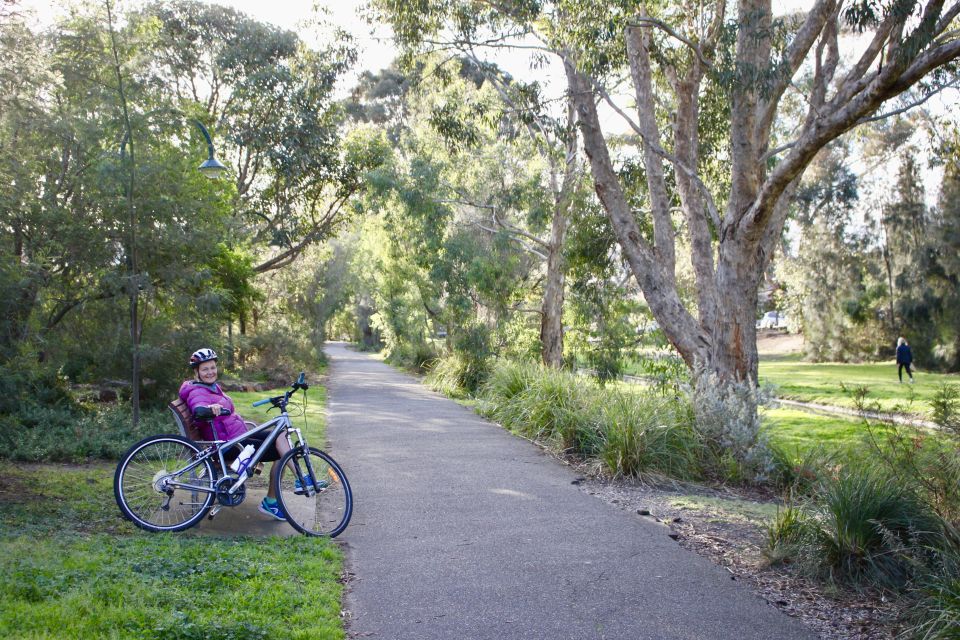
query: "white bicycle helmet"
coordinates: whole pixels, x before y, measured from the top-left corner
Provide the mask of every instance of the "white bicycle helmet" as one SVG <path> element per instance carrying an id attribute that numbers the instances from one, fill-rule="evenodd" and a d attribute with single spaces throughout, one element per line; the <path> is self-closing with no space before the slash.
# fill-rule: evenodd
<path id="1" fill-rule="evenodd" d="M 197 368 L 201 363 L 209 361 L 216 361 L 218 358 L 216 352 L 209 348 L 201 348 L 194 352 L 190 357 L 189 366 L 192 368 Z"/>

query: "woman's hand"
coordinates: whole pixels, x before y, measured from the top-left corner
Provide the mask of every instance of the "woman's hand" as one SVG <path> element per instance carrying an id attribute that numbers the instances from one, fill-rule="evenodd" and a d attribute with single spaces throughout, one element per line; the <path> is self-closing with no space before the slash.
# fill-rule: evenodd
<path id="1" fill-rule="evenodd" d="M 222 405 L 218 404 L 213 404 L 208 407 L 212 413 L 214 417 L 221 415 L 223 409 Z"/>

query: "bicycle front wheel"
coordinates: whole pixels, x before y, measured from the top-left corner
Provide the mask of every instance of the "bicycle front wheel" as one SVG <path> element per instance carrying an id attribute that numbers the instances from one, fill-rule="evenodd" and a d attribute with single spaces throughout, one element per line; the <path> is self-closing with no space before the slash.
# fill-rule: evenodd
<path id="1" fill-rule="evenodd" d="M 292 449 L 275 464 L 273 471 L 278 489 L 278 499 L 290 525 L 306 535 L 336 537 L 345 529 L 352 515 L 352 493 L 346 477 L 340 467 L 328 454 L 312 447 L 307 449 Z"/>
<path id="2" fill-rule="evenodd" d="M 195 457 L 200 451 L 193 442 L 179 436 L 151 436 L 136 444 L 123 456 L 116 470 L 114 484 L 115 497 L 121 512 L 138 527 L 155 532 L 184 530 L 199 522 L 210 509 L 214 496 L 213 488 L 216 478 L 210 459 L 196 461 Z"/>

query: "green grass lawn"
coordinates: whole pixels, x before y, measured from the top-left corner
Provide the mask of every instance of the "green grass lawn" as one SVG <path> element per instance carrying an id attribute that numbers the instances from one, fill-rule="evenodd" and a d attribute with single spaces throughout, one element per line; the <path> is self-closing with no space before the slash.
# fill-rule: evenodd
<path id="1" fill-rule="evenodd" d="M 298 392 L 292 397 L 288 408 L 294 427 L 300 428 L 311 445 L 320 448 L 325 447 L 325 421 L 326 389 L 319 385 L 312 385 L 307 392 L 306 424 L 303 415 L 303 392 Z M 270 410 L 270 404 L 255 408 L 251 406 L 256 401 L 285 393 L 287 387 L 259 392 L 231 392 L 227 394 L 233 399 L 236 410 L 244 419 L 261 423 L 280 414 L 276 409 Z"/>
<path id="2" fill-rule="evenodd" d="M 0 638 L 63 638 L 252 639 L 269 638 L 336 639 L 344 637 L 340 616 L 342 555 L 338 547 L 328 540 L 303 537 L 281 538 L 219 538 L 143 532 L 122 518 L 113 496 L 114 461 L 97 461 L 79 465 L 8 463 L 0 477 Z M 324 444 L 323 389 L 318 386 L 310 388 L 306 433 L 316 446 Z M 230 393 L 241 415 L 252 420 L 265 420 L 266 413 L 248 407 L 253 401 L 276 393 Z M 303 428 L 303 418 L 295 418 L 295 425 Z"/>
<path id="3" fill-rule="evenodd" d="M 852 390 L 855 386 L 864 386 L 868 389 L 867 404 L 876 404 L 881 411 L 929 415 L 930 409 L 929 401 L 941 383 L 960 383 L 959 376 L 921 372 L 915 372 L 916 384 L 898 383 L 896 364 L 892 362 L 857 364 L 833 363 L 809 363 L 794 359 L 783 358 L 775 361 L 761 360 L 759 370 L 760 382 L 773 383 L 778 389 L 778 395 L 787 399 L 850 407 L 855 407 Z"/>
<path id="4" fill-rule="evenodd" d="M 869 450 L 868 439 L 868 429 L 861 420 L 839 416 L 820 415 L 799 410 L 784 408 L 768 408 L 763 410 L 764 423 L 773 444 L 795 459 L 801 459 L 813 450 L 820 449 L 826 454 L 853 455 Z"/>

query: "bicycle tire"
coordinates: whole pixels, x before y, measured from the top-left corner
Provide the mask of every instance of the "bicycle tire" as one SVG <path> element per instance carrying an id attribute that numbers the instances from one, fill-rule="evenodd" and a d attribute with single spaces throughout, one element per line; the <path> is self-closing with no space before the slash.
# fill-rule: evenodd
<path id="1" fill-rule="evenodd" d="M 180 488 L 170 488 L 164 491 L 158 485 L 166 475 L 188 464 L 200 450 L 192 441 L 177 435 L 162 435 L 147 437 L 131 447 L 120 460 L 115 473 L 114 482 L 115 497 L 122 514 L 140 528 L 154 532 L 174 532 L 184 530 L 198 523 L 210 511 L 214 498 L 214 493 Z M 182 474 L 178 481 L 213 489 L 217 477 L 209 458 L 198 466 Z"/>
<path id="2" fill-rule="evenodd" d="M 301 533 L 312 536 L 336 537 L 346 528 L 352 515 L 353 500 L 350 485 L 340 466 L 326 453 L 318 449 L 311 447 L 307 449 L 296 448 L 286 453 L 274 466 L 273 470 L 278 499 L 289 523 Z M 314 476 L 324 485 L 309 497 L 306 491 L 297 492 L 294 482 L 307 476 L 307 468 L 312 469 Z"/>

